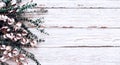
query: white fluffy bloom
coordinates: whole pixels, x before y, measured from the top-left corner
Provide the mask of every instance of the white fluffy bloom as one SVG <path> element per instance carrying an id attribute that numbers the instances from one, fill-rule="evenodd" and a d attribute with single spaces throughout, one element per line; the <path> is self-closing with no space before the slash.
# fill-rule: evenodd
<path id="1" fill-rule="evenodd" d="M 23 36 L 25 36 L 29 33 L 25 30 L 23 30 L 22 33 Z"/>
<path id="2" fill-rule="evenodd" d="M 0 58 L 0 61 L 4 62 L 8 59 L 4 57 L 6 56 L 4 56 Z"/>
<path id="3" fill-rule="evenodd" d="M 13 33 L 9 33 L 11 34 L 6 34 L 6 37 L 10 39 L 13 39 L 15 37 Z"/>
<path id="4" fill-rule="evenodd" d="M 8 54 L 8 51 L 4 51 L 3 54 L 6 54 L 4 55 Z"/>
<path id="5" fill-rule="evenodd" d="M 19 52 L 17 48 L 15 48 L 12 52 L 15 56 L 19 54 Z"/>
<path id="6" fill-rule="evenodd" d="M 22 37 L 23 36 L 19 33 L 17 34 L 16 35 L 16 39 L 21 39 Z"/>
<path id="7" fill-rule="evenodd" d="M 10 51 L 12 49 L 11 46 L 6 46 L 6 50 Z"/>
<path id="8" fill-rule="evenodd" d="M 0 29 L 3 31 L 6 31 L 7 32 L 11 30 L 7 27 L 9 26 L 4 26 Z"/>
<path id="9" fill-rule="evenodd" d="M 16 25 L 17 27 L 21 27 L 22 25 L 22 23 L 21 22 L 17 22 Z"/>
<path id="10" fill-rule="evenodd" d="M 0 49 L 6 49 L 6 45 L 2 45 Z"/>
<path id="11" fill-rule="evenodd" d="M 11 3 L 13 5 L 17 3 L 17 0 L 12 0 Z"/>
<path id="12" fill-rule="evenodd" d="M 11 18 L 8 18 L 8 22 L 6 22 L 10 25 L 14 24 L 15 20 L 13 18 L 9 19 Z"/>
<path id="13" fill-rule="evenodd" d="M 22 23 L 21 22 L 17 22 L 14 28 L 16 30 L 20 29 L 22 25 Z"/>
<path id="14" fill-rule="evenodd" d="M 25 60 L 25 54 L 20 54 L 19 56 L 20 60 Z"/>
<path id="15" fill-rule="evenodd" d="M 5 22 L 8 17 L 4 15 L 0 15 L 0 20 L 3 20 Z"/>
<path id="16" fill-rule="evenodd" d="M 21 40 L 21 44 L 25 44 L 29 43 L 29 39 L 23 38 Z"/>
<path id="17" fill-rule="evenodd" d="M 7 5 L 3 2 L 0 2 L 0 8 L 5 7 Z"/>
<path id="18" fill-rule="evenodd" d="M 13 57 L 12 53 L 8 53 L 9 58 L 10 57 Z"/>
<path id="19" fill-rule="evenodd" d="M 31 46 L 34 47 L 37 45 L 37 42 L 38 41 L 34 40 L 30 42 Z"/>

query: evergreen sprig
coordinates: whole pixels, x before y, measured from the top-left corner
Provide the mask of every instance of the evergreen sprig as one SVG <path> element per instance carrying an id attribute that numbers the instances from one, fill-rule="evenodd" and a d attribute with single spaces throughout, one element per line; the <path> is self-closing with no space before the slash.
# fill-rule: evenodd
<path id="1" fill-rule="evenodd" d="M 32 8 L 36 6 L 38 4 L 34 3 L 28 3 L 26 4 L 21 7 L 19 7 L 18 12 L 19 13 L 20 13 L 29 8 Z"/>

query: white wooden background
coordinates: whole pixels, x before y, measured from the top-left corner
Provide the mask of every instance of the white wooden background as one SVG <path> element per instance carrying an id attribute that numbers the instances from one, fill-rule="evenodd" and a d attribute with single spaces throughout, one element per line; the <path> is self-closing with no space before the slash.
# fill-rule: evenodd
<path id="1" fill-rule="evenodd" d="M 33 0 L 33 2 L 35 2 L 39 5 L 35 8 L 33 9 L 38 10 L 40 10 L 40 8 L 44 8 L 49 11 L 46 13 L 40 13 L 42 12 L 36 13 L 26 13 L 26 16 L 31 18 L 35 18 L 44 17 L 45 24 L 46 28 L 46 33 L 47 31 L 50 35 L 49 36 L 45 35 L 43 35 L 44 39 L 45 37 L 46 42 L 39 44 L 38 48 L 28 49 L 30 51 L 34 53 L 41 63 L 43 65 L 120 65 L 120 0 Z M 28 64 L 31 65 L 35 65 L 32 62 Z M 24 0 L 24 2 L 30 1 L 28 0 Z M 39 34 L 39 37 L 41 37 L 41 35 L 38 33 L 35 34 Z M 35 32 L 35 30 L 32 31 Z"/>

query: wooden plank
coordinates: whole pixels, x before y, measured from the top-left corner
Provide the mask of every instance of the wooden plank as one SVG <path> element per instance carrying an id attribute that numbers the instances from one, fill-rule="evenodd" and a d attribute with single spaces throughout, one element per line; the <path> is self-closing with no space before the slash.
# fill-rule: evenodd
<path id="1" fill-rule="evenodd" d="M 32 0 L 33 2 L 38 3 L 38 7 L 45 7 L 52 8 L 56 7 L 61 8 L 70 8 L 68 7 L 72 8 L 71 7 L 75 8 L 84 7 L 100 7 L 107 8 L 105 7 L 112 8 L 117 8 L 115 7 L 119 8 L 120 7 L 119 3 L 120 5 L 120 1 L 118 0 Z M 27 2 L 31 0 L 29 0 L 24 0 L 24 2 Z"/>
<path id="2" fill-rule="evenodd" d="M 57 9 L 61 8 L 65 8 L 70 9 L 68 8 L 72 9 L 71 8 L 75 9 L 73 8 L 87 9 L 92 9 L 90 8 L 95 9 L 120 9 L 119 5 L 120 7 L 119 3 L 120 5 L 120 1 L 118 0 L 113 0 L 115 1 L 111 0 L 83 0 L 85 1 L 81 0 L 58 0 L 60 1 L 56 0 L 24 0 L 23 3 L 20 4 L 24 4 L 28 2 L 32 2 L 31 1 L 38 4 L 37 8 L 38 7 L 44 7 L 48 9 L 51 8 L 49 9 L 53 8 L 52 9 L 56 8 L 54 9 L 58 8 Z"/>
<path id="3" fill-rule="evenodd" d="M 79 9 L 49 9 L 47 14 L 46 12 L 44 15 L 42 15 L 39 13 L 26 13 L 25 17 L 26 15 L 26 17 L 37 18 L 44 17 L 44 19 L 46 27 L 72 27 L 76 28 L 85 27 L 92 27 L 90 28 L 94 27 L 92 28 L 99 27 L 104 27 L 102 28 L 109 27 L 115 27 L 117 28 L 118 27 L 119 29 L 120 25 L 120 21 L 119 23 L 120 19 L 120 15 L 118 15 L 120 12 L 120 10 L 116 9 L 111 9 L 113 10 L 109 9 L 105 10 L 106 9 L 98 10 L 88 9 L 90 10 L 84 9 L 85 10 L 81 9 L 83 10 Z"/>
<path id="4" fill-rule="evenodd" d="M 36 54 L 36 58 L 40 60 L 38 61 L 40 61 L 42 65 L 119 65 L 120 63 L 120 57 L 119 59 L 120 53 L 119 55 L 120 51 L 119 52 L 120 48 L 50 48 L 52 49 L 48 48 L 35 48 L 33 49 L 27 49 L 31 52 L 35 54 Z M 34 65 L 34 63 L 33 62 L 29 62 L 29 65 Z M 35 50 L 37 51 L 34 51 Z"/>
<path id="5" fill-rule="evenodd" d="M 36 32 L 35 34 L 39 36 L 37 37 L 40 37 L 46 40 L 45 42 L 40 44 L 40 47 L 49 47 L 47 48 L 52 47 L 59 47 L 64 46 L 62 47 L 67 46 L 74 46 L 72 47 L 77 46 L 75 47 L 84 46 L 82 47 L 87 46 L 99 46 L 97 47 L 102 46 L 120 46 L 120 34 L 119 36 L 120 30 L 118 29 L 76 29 L 72 28 L 74 29 L 58 28 L 60 29 L 56 28 L 48 28 L 44 30 L 49 33 L 48 37 L 47 35 L 42 35 L 35 30 L 36 29 L 31 29 L 32 32 Z"/>
<path id="6" fill-rule="evenodd" d="M 52 26 L 64 27 L 62 26 L 71 27 L 69 26 L 74 27 L 89 27 L 93 26 L 96 27 L 94 26 L 98 27 L 96 26 L 101 27 L 119 27 L 120 25 L 120 21 L 119 23 L 120 17 L 120 15 L 118 15 L 120 12 L 120 10 L 115 10 L 117 9 L 109 10 L 111 9 L 107 10 L 91 10 L 93 9 L 89 10 L 85 9 L 84 10 L 78 9 L 68 9 L 70 10 L 66 9 L 61 9 L 63 10 L 59 9 L 56 9 L 52 10 L 54 9 L 49 9 L 48 12 L 48 14 L 43 16 L 46 18 L 44 19 L 47 27 Z"/>

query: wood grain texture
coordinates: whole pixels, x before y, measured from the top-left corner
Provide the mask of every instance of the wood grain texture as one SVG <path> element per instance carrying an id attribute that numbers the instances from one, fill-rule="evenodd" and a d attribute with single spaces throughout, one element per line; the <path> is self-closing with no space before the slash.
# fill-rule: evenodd
<path id="1" fill-rule="evenodd" d="M 49 36 L 42 34 L 41 34 L 37 31 L 36 30 L 31 28 L 32 33 L 33 32 L 41 38 L 45 39 L 46 41 L 38 45 L 38 48 L 28 49 L 28 51 L 33 52 L 39 60 L 40 61 L 42 65 L 119 65 L 120 63 L 120 57 L 119 59 L 120 53 L 120 34 L 119 36 L 120 30 L 120 14 L 119 16 L 120 10 L 120 0 L 32 0 L 32 1 L 37 3 L 38 5 L 36 8 L 30 9 L 26 12 L 25 17 L 34 18 L 44 17 L 45 24 L 44 22 L 44 24 L 46 28 L 45 30 L 50 34 Z M 39 12 L 42 9 L 39 8 L 42 8 L 48 10 L 48 12 L 47 13 Z M 29 65 L 33 65 L 35 64 L 31 61 L 29 61 Z M 37 13 L 35 12 L 30 13 L 31 10 L 35 10 L 38 11 Z M 22 4 L 26 2 L 31 1 L 29 0 L 24 0 L 24 1 Z"/>
<path id="2" fill-rule="evenodd" d="M 114 7 L 116 8 L 120 6 L 119 4 L 120 2 L 119 0 L 32 0 L 34 2 L 38 3 L 38 7 L 48 7 L 52 8 L 57 7 L 64 8 L 69 7 L 67 8 L 71 7 L 69 8 L 73 7 L 73 8 L 86 7 L 84 8 L 88 7 L 104 7 L 102 8 L 106 7 L 104 8 L 108 7 L 113 8 L 111 7 L 115 8 Z M 24 0 L 26 2 L 31 0 L 25 0 Z M 96 8 L 99 9 L 101 8 Z"/>
<path id="3" fill-rule="evenodd" d="M 42 65 L 119 65 L 120 63 L 120 58 L 118 57 L 120 53 L 120 48 L 37 48 L 35 49 L 27 49 L 32 51 L 31 52 L 35 53 L 37 57 L 40 61 Z M 33 65 L 33 63 L 31 62 L 28 64 Z M 37 51 L 34 51 L 35 50 Z"/>
<path id="4" fill-rule="evenodd" d="M 46 41 L 45 42 L 40 44 L 40 48 L 41 46 L 46 47 L 50 47 L 48 46 L 52 47 L 56 47 L 57 45 L 57 47 L 62 46 L 108 46 L 106 45 L 111 46 L 120 46 L 120 34 L 119 36 L 120 30 L 118 29 L 79 29 L 71 28 L 73 29 L 69 28 L 71 29 L 67 28 L 69 29 L 63 28 L 47 28 L 46 31 L 47 32 L 51 35 L 49 35 L 44 37 Z M 40 34 L 36 32 L 36 35 L 39 35 L 40 38 L 41 36 Z M 32 32 L 35 32 L 35 30 L 32 30 Z"/>

